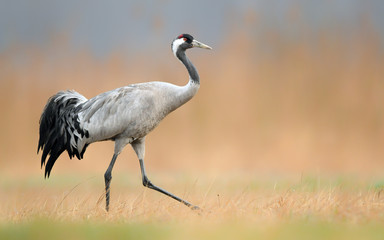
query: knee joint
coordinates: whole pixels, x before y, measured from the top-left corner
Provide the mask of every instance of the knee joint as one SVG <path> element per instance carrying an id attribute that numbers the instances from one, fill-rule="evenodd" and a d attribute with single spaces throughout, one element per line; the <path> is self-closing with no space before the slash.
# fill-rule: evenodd
<path id="1" fill-rule="evenodd" d="M 142 182 L 145 187 L 149 187 L 153 186 L 153 185 L 147 177 L 144 177 L 142 180 Z"/>
<path id="2" fill-rule="evenodd" d="M 112 177 L 112 174 L 107 172 L 104 174 L 104 177 L 105 181 L 109 181 L 107 182 L 111 181 Z"/>

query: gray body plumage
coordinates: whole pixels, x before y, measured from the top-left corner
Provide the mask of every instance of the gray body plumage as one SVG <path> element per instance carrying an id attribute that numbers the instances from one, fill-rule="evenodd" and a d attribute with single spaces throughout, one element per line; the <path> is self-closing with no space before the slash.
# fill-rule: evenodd
<path id="1" fill-rule="evenodd" d="M 115 141 L 114 155 L 105 175 L 106 191 L 106 209 L 109 209 L 109 186 L 111 179 L 111 172 L 116 159 L 122 150 L 127 144 L 131 144 L 139 159 L 141 168 L 144 186 L 148 187 L 165 194 L 189 206 L 193 205 L 152 184 L 147 178 L 143 164 L 145 144 L 145 136 L 155 128 L 164 117 L 188 101 L 196 94 L 200 85 L 199 76 L 195 68 L 184 53 L 188 48 L 197 47 L 210 49 L 210 47 L 200 43 L 187 34 L 181 34 L 172 44 L 173 53 L 186 67 L 190 77 L 188 83 L 184 86 L 178 86 L 164 82 L 152 82 L 133 84 L 100 94 L 88 100 L 80 94 L 74 91 L 62 91 L 51 97 L 45 107 L 40 119 L 40 135 L 38 149 L 43 151 L 41 159 L 41 166 L 45 165 L 45 176 L 49 178 L 53 165 L 62 152 L 67 151 L 70 158 L 75 156 L 81 160 L 88 145 L 94 142 L 109 140 Z"/>
<path id="2" fill-rule="evenodd" d="M 119 153 L 125 145 L 133 141 L 144 137 L 158 125 L 163 118 L 192 98 L 199 88 L 199 84 L 190 83 L 182 87 L 167 83 L 161 82 L 148 82 L 150 83 L 135 84 L 113 90 L 99 95 L 82 104 L 78 117 L 81 127 L 89 132 L 89 138 L 84 139 L 83 145 L 98 141 L 109 140 L 114 140 L 116 145 L 115 152 Z"/>

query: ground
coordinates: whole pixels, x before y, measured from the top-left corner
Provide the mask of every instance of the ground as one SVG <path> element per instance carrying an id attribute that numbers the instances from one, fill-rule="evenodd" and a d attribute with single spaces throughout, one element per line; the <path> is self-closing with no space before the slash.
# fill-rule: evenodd
<path id="1" fill-rule="evenodd" d="M 255 177 L 251 175 L 228 174 L 224 176 L 201 176 L 195 177 L 183 174 L 175 175 L 155 175 L 152 180 L 161 186 L 201 207 L 202 211 L 193 211 L 181 204 L 161 194 L 140 186 L 140 175 L 133 173 L 129 175 L 117 173 L 112 182 L 111 209 L 109 213 L 104 210 L 105 204 L 102 175 L 88 175 L 64 174 L 45 180 L 40 176 L 30 176 L 15 178 L 3 176 L 1 182 L 0 239 L 44 239 L 48 238 L 63 239 L 219 239 L 361 239 L 384 239 L 384 181 L 380 179 L 364 179 L 346 176 L 338 177 L 304 176 L 288 177 Z"/>

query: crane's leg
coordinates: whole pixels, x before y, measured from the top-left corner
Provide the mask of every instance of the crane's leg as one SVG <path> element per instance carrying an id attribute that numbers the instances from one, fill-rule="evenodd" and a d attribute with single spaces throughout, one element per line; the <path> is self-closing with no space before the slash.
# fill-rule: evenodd
<path id="1" fill-rule="evenodd" d="M 142 182 L 144 186 L 157 191 L 166 195 L 184 204 L 189 207 L 193 210 L 196 210 L 201 209 L 197 206 L 193 205 L 187 201 L 182 199 L 171 193 L 161 188 L 156 186 L 153 184 L 151 182 L 148 178 L 145 169 L 144 162 L 144 158 L 145 146 L 144 139 L 139 139 L 141 140 L 137 140 L 131 144 L 137 155 L 138 156 L 141 170 L 142 178 Z"/>
<path id="2" fill-rule="evenodd" d="M 144 186 L 162 193 L 184 204 L 194 210 L 198 210 L 200 208 L 197 206 L 195 206 L 188 202 L 189 201 L 184 200 L 169 192 L 159 187 L 158 187 L 151 183 L 146 174 L 144 164 L 143 159 L 139 159 L 141 169 L 142 177 L 142 182 Z"/>
<path id="3" fill-rule="evenodd" d="M 104 175 L 105 183 L 106 201 L 106 211 L 109 211 L 109 207 L 110 193 L 110 185 L 112 177 L 112 170 L 118 155 L 119 154 L 114 154 L 109 166 Z"/>

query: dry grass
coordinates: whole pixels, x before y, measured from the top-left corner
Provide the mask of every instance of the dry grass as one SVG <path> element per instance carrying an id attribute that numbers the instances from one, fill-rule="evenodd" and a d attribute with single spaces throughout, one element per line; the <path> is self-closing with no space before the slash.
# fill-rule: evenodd
<path id="1" fill-rule="evenodd" d="M 175 177 L 155 176 L 156 181 L 161 185 L 195 203 L 201 206 L 203 211 L 192 211 L 184 206 L 156 192 L 145 189 L 141 186 L 138 175 L 133 174 L 129 177 L 118 173 L 112 183 L 111 211 L 107 213 L 104 209 L 105 200 L 104 198 L 102 177 L 89 177 L 73 175 L 62 175 L 45 182 L 39 177 L 29 177 L 22 179 L 3 178 L 1 187 L 0 234 L 11 234 L 14 226 L 18 226 L 28 234 L 33 233 L 45 236 L 79 236 L 90 238 L 97 227 L 116 234 L 125 232 L 141 234 L 147 239 L 155 237 L 167 239 L 177 239 L 180 233 L 185 239 L 210 239 L 215 238 L 230 239 L 241 231 L 240 238 L 251 239 L 256 236 L 269 236 L 270 239 L 295 237 L 318 232 L 318 237 L 331 236 L 351 237 L 358 240 L 362 235 L 369 238 L 383 233 L 384 207 L 383 182 L 376 180 L 365 181 L 352 178 L 337 178 L 303 177 L 274 180 L 270 178 L 256 178 L 244 175 L 232 175 L 194 180 L 181 175 Z M 98 239 L 109 238 L 105 235 L 99 235 Z M 279 236 L 285 232 L 289 235 Z M 78 229 L 71 232 L 71 228 Z M 48 231 L 52 227 L 52 233 Z"/>
<path id="2" fill-rule="evenodd" d="M 12 222 L 27 221 L 36 217 L 45 217 L 60 220 L 83 220 L 88 219 L 114 221 L 145 221 L 206 220 L 210 222 L 232 221 L 237 219 L 253 222 L 268 222 L 304 219 L 314 219 L 335 222 L 345 222 L 357 224 L 369 221 L 383 221 L 384 206 L 383 183 L 379 181 L 373 182 L 363 182 L 352 179 L 339 179 L 333 180 L 317 178 L 306 178 L 295 181 L 286 179 L 277 181 L 256 179 L 249 176 L 228 176 L 224 178 L 218 178 L 192 181 L 180 176 L 172 181 L 169 177 L 157 177 L 157 182 L 174 192 L 197 204 L 204 210 L 200 212 L 195 212 L 176 202 L 156 192 L 142 188 L 138 176 L 128 178 L 119 174 L 113 182 L 111 211 L 107 214 L 104 209 L 105 203 L 102 180 L 95 177 L 84 179 L 84 176 L 66 175 L 47 181 L 34 178 L 28 178 L 17 181 L 6 179 L 2 187 L 2 201 L 1 216 L 3 222 Z"/>

